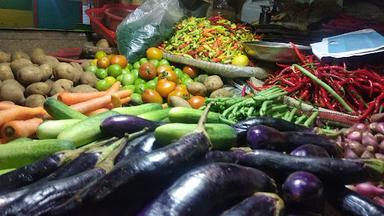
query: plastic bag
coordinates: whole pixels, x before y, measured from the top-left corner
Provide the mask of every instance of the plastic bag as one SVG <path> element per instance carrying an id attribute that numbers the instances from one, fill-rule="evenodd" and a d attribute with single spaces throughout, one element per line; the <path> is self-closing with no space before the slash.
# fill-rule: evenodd
<path id="1" fill-rule="evenodd" d="M 118 27 L 116 32 L 117 38 L 117 43 L 120 53 L 126 56 L 130 62 L 136 61 L 141 57 L 145 55 L 145 51 L 150 47 L 158 45 L 172 34 L 174 25 L 184 16 L 184 11 L 180 6 L 178 0 L 146 0 L 141 6 L 123 20 Z"/>

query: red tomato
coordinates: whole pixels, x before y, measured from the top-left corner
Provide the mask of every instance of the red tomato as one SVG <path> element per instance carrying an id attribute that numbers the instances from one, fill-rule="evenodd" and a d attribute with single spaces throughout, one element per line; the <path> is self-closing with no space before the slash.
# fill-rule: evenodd
<path id="1" fill-rule="evenodd" d="M 177 82 L 178 80 L 178 78 L 176 74 L 173 70 L 166 70 L 162 72 L 158 75 L 159 79 L 166 79 L 173 82 Z"/>
<path id="2" fill-rule="evenodd" d="M 156 87 L 156 91 L 163 97 L 167 97 L 176 87 L 176 83 L 173 82 L 166 79 L 163 79 L 159 80 Z"/>
<path id="3" fill-rule="evenodd" d="M 204 105 L 205 103 L 205 98 L 201 96 L 192 96 L 188 101 L 188 102 L 191 106 L 192 108 L 197 109 Z"/>
<path id="4" fill-rule="evenodd" d="M 161 96 L 157 91 L 150 89 L 146 89 L 142 94 L 142 98 L 143 102 L 148 103 L 158 103 L 162 104 L 163 102 L 163 100 Z"/>
<path id="5" fill-rule="evenodd" d="M 121 55 L 113 55 L 110 60 L 110 64 L 118 64 L 123 68 L 125 68 L 127 66 L 128 62 L 125 56 Z"/>
<path id="6" fill-rule="evenodd" d="M 195 68 L 190 66 L 186 66 L 183 68 L 183 72 L 187 74 L 188 75 L 190 76 L 188 77 L 194 78 L 198 75 L 198 71 L 197 68 Z"/>
<path id="7" fill-rule="evenodd" d="M 157 74 L 156 71 L 156 69 L 154 65 L 148 62 L 142 64 L 139 69 L 139 76 L 144 79 L 146 80 L 150 80 L 155 78 Z"/>

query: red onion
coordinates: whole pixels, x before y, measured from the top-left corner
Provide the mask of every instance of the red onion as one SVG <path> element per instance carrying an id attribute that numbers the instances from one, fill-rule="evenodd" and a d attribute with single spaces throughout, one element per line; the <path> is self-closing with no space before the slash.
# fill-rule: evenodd
<path id="1" fill-rule="evenodd" d="M 352 126 L 352 127 L 359 131 L 367 131 L 368 128 L 366 124 L 362 123 L 358 123 Z"/>
<path id="2" fill-rule="evenodd" d="M 373 199 L 375 202 L 376 203 L 381 206 L 384 207 L 384 198 L 380 197 L 374 197 Z"/>
<path id="3" fill-rule="evenodd" d="M 378 144 L 376 137 L 374 136 L 369 132 L 363 132 L 362 137 L 362 144 L 366 146 L 375 146 L 375 148 Z"/>
<path id="4" fill-rule="evenodd" d="M 376 138 L 378 142 L 379 143 L 384 140 L 384 134 L 378 133 L 374 135 Z"/>
<path id="5" fill-rule="evenodd" d="M 384 122 L 379 122 L 376 127 L 376 131 L 379 133 L 384 134 Z"/>
<path id="6" fill-rule="evenodd" d="M 377 196 L 383 196 L 384 194 L 384 189 L 376 186 L 372 183 L 368 182 L 364 183 L 356 184 L 354 188 L 356 192 L 360 194 L 371 198 Z"/>
<path id="7" fill-rule="evenodd" d="M 348 147 L 358 156 L 362 155 L 365 150 L 365 146 L 364 146 L 360 143 L 356 141 L 352 141 L 348 142 Z"/>
<path id="8" fill-rule="evenodd" d="M 348 139 L 358 141 L 360 142 L 362 140 L 362 136 L 361 132 L 357 131 L 352 131 L 354 132 L 349 133 L 347 136 Z"/>
<path id="9" fill-rule="evenodd" d="M 351 149 L 347 148 L 348 149 L 345 149 L 344 153 L 344 157 L 348 159 L 357 159 L 360 157 L 354 153 Z"/>
<path id="10" fill-rule="evenodd" d="M 377 132 L 377 128 L 376 130 L 378 123 L 377 122 L 373 122 L 369 124 L 369 127 L 372 131 Z"/>
<path id="11" fill-rule="evenodd" d="M 378 146 L 377 146 L 381 152 L 384 152 L 384 139 L 383 142 L 382 140 Z"/>
<path id="12" fill-rule="evenodd" d="M 368 146 L 367 148 L 360 157 L 363 158 L 369 158 L 367 159 L 371 158 L 374 158 L 373 149 L 370 149 L 368 148 L 372 146 Z"/>

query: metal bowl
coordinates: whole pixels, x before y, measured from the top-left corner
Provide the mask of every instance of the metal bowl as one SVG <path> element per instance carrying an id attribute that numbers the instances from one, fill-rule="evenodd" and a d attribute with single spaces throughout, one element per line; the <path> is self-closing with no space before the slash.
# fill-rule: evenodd
<path id="1" fill-rule="evenodd" d="M 246 53 L 256 59 L 272 62 L 286 63 L 290 63 L 297 62 L 298 60 L 297 56 L 289 43 L 268 42 L 264 41 L 254 41 L 250 42 L 244 42 L 243 45 Z M 299 45 L 295 46 L 301 51 L 307 51 L 312 49 L 308 46 Z"/>

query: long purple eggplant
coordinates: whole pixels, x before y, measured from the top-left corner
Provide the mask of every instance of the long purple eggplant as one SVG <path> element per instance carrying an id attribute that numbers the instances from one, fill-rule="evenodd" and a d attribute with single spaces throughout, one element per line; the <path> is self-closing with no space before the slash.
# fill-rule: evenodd
<path id="1" fill-rule="evenodd" d="M 161 123 L 144 119 L 136 116 L 130 115 L 116 115 L 109 117 L 103 121 L 100 127 L 102 132 L 103 133 L 111 136 L 123 137 L 127 132 L 128 134 L 137 132 L 147 128 L 147 130 L 153 130 L 158 126 L 161 124 Z"/>
<path id="2" fill-rule="evenodd" d="M 342 159 L 311 157 L 302 157 L 292 156 L 274 151 L 264 150 L 255 150 L 248 152 L 239 150 L 237 151 L 227 152 L 215 151 L 209 152 L 206 156 L 207 161 L 222 162 L 230 162 L 252 167 L 263 170 L 276 176 L 284 177 L 295 171 L 305 171 L 313 173 L 323 181 L 323 183 L 331 183 L 329 184 L 340 183 L 345 185 L 371 181 L 380 181 L 384 175 L 384 161 L 376 159 L 366 159 L 368 160 L 358 159 L 354 160 L 350 159 Z"/>
<path id="3" fill-rule="evenodd" d="M 227 163 L 213 163 L 204 166 L 198 167 L 180 177 L 175 183 L 160 195 L 139 214 L 141 216 L 176 216 L 181 215 L 185 216 L 202 215 L 215 215 L 225 210 L 236 203 L 258 191 L 269 191 L 273 192 L 276 190 L 274 180 L 269 177 L 264 173 L 255 169 Z"/>
<path id="4" fill-rule="evenodd" d="M 116 158 L 115 163 L 117 163 L 122 160 L 124 159 L 128 159 L 136 155 L 148 153 L 152 151 L 154 147 L 155 141 L 155 139 L 154 132 L 148 132 L 148 133 L 130 141 L 126 143 L 125 147 L 123 149 Z"/>
<path id="5" fill-rule="evenodd" d="M 273 193 L 261 192 L 256 192 L 253 196 L 249 197 L 231 208 L 222 213 L 221 216 L 250 216 L 248 215 L 257 216 L 282 216 L 284 209 L 284 202 L 277 194 Z"/>

